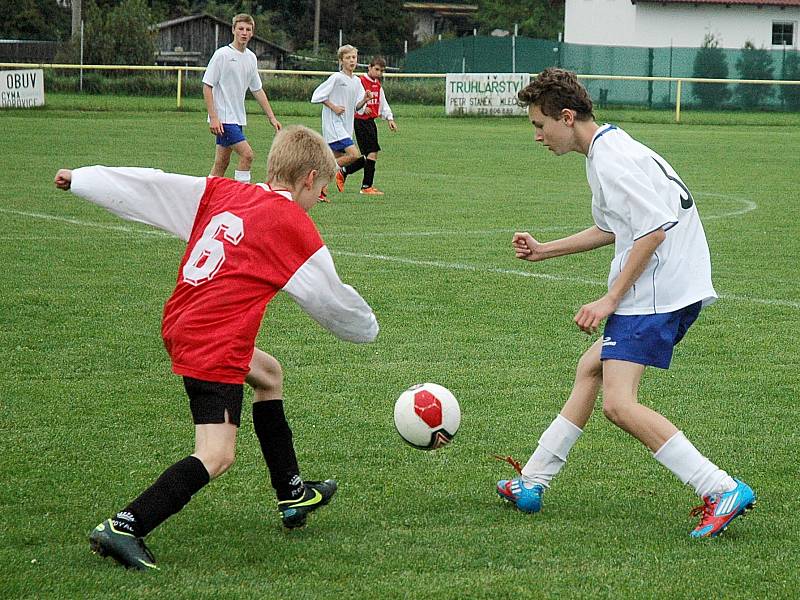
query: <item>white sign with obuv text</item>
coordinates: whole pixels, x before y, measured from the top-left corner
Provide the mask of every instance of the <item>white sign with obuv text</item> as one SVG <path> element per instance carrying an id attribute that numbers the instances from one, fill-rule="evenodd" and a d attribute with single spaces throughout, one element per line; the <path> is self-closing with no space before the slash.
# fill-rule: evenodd
<path id="1" fill-rule="evenodd" d="M 43 69 L 31 69 L 29 70 L 18 70 L 0 71 L 0 107 L 19 108 L 24 108 L 44 105 L 45 101 L 44 94 Z"/>

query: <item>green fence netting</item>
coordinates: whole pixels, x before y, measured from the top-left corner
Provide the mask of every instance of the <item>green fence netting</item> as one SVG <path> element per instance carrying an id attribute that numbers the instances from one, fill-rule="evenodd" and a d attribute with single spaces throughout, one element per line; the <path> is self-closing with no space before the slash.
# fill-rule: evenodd
<path id="1" fill-rule="evenodd" d="M 800 52 L 790 49 L 771 50 L 761 49 L 713 49 L 674 47 L 644 48 L 582 45 L 527 38 L 469 36 L 439 41 L 408 53 L 402 70 L 407 73 L 488 72 L 519 72 L 536 73 L 549 66 L 558 66 L 585 75 L 660 77 L 692 77 L 738 79 L 800 80 Z M 800 110 L 800 86 L 785 86 L 754 84 L 716 84 L 691 83 L 683 85 L 682 104 L 688 107 L 713 108 L 754 108 Z M 585 80 L 587 87 L 598 105 L 626 105 L 656 108 L 675 106 L 677 83 L 667 81 Z"/>

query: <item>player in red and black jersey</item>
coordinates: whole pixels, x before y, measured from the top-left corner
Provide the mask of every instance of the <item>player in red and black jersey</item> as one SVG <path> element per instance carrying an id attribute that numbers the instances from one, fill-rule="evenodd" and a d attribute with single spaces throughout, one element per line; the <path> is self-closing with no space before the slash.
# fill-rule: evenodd
<path id="1" fill-rule="evenodd" d="M 385 59 L 376 55 L 369 64 L 367 74 L 359 76 L 364 89 L 372 93 L 372 97 L 367 103 L 363 111 L 355 114 L 354 131 L 359 148 L 365 159 L 363 167 L 364 173 L 360 193 L 367 195 L 382 195 L 383 193 L 374 186 L 374 177 L 378 153 L 381 149 L 378 140 L 378 133 L 375 118 L 382 118 L 386 120 L 390 131 L 397 131 L 397 127 L 390 107 L 386 99 L 382 84 L 382 80 L 386 65 Z"/>
<path id="2" fill-rule="evenodd" d="M 328 503 L 336 490 L 336 481 L 302 481 L 283 404 L 283 374 L 277 359 L 253 346 L 267 305 L 279 291 L 285 292 L 318 323 L 344 340 L 361 343 L 375 340 L 379 328 L 371 308 L 353 288 L 340 282 L 330 254 L 307 212 L 324 194 L 337 169 L 335 158 L 320 135 L 303 126 L 285 127 L 276 135 L 268 159 L 268 183 L 252 185 L 217 177 L 199 178 L 140 168 L 87 167 L 57 172 L 55 183 L 123 218 L 159 227 L 189 242 L 179 267 L 176 286 L 163 311 L 162 336 L 175 373 L 182 376 L 195 426 L 195 452 L 172 465 L 144 492 L 116 515 L 97 526 L 89 537 L 92 550 L 112 557 L 125 566 L 142 570 L 158 568 L 143 538 L 163 521 L 183 508 L 195 493 L 233 465 L 245 381 L 254 388 L 253 422 L 276 494 L 284 527 L 292 528 L 304 525 L 308 513 Z"/>

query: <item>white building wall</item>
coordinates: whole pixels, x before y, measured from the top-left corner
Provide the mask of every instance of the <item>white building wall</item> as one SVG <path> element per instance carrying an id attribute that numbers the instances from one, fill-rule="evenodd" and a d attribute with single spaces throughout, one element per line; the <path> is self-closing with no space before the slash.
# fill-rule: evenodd
<path id="1" fill-rule="evenodd" d="M 716 5 L 692 5 L 662 4 L 646 2 L 633 5 L 630 0 L 566 0 L 565 11 L 565 41 L 570 43 L 618 46 L 651 47 L 699 47 L 707 33 L 713 33 L 723 48 L 741 48 L 748 39 L 757 47 L 772 48 L 772 24 L 777 21 L 794 23 L 794 48 L 798 49 L 798 26 L 800 22 L 800 7 L 764 7 L 733 5 L 729 7 Z"/>
<path id="2" fill-rule="evenodd" d="M 583 44 L 629 46 L 633 45 L 635 27 L 636 7 L 628 0 L 565 0 L 565 12 L 564 41 L 568 43 Z"/>

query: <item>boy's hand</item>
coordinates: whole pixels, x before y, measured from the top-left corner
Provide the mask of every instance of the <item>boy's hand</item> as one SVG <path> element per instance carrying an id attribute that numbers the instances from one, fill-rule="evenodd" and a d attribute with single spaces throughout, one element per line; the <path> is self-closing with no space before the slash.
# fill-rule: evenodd
<path id="1" fill-rule="evenodd" d="M 224 129 L 223 125 L 217 117 L 213 116 L 214 117 L 210 117 L 209 127 L 212 134 L 217 135 L 224 135 Z"/>
<path id="2" fill-rule="evenodd" d="M 282 125 L 281 124 L 274 115 L 272 117 L 268 117 L 268 119 L 271 124 L 275 130 L 277 132 L 281 130 L 282 129 Z"/>
<path id="3" fill-rule="evenodd" d="M 394 120 L 389 120 L 388 123 L 388 127 L 390 131 L 396 131 L 399 129 L 398 128 Z"/>
<path id="4" fill-rule="evenodd" d="M 537 241 L 527 232 L 518 232 L 513 235 L 512 242 L 516 257 L 523 260 L 536 261 L 543 260 L 548 257 L 544 256 L 543 245 Z"/>
<path id="5" fill-rule="evenodd" d="M 345 111 L 345 108 L 341 106 L 335 104 L 331 104 L 330 108 L 334 113 L 338 115 L 342 115 Z"/>
<path id="6" fill-rule="evenodd" d="M 606 295 L 597 300 L 582 306 L 574 318 L 574 321 L 579 328 L 586 333 L 591 334 L 595 333 L 604 319 L 613 313 L 617 306 L 617 303 L 607 295 Z"/>
<path id="7" fill-rule="evenodd" d="M 68 169 L 62 169 L 57 172 L 54 180 L 55 186 L 60 189 L 65 190 L 69 190 L 71 186 L 72 175 L 72 171 Z"/>

